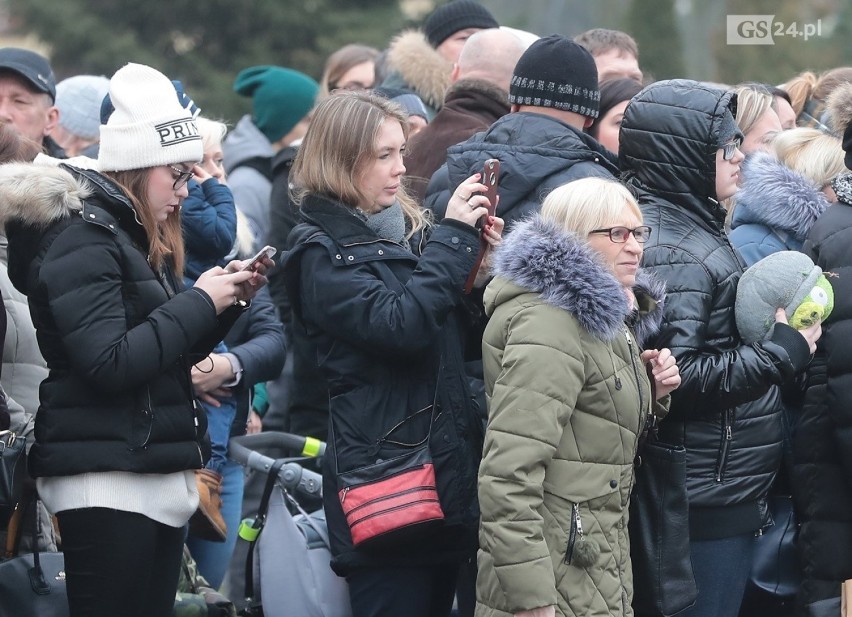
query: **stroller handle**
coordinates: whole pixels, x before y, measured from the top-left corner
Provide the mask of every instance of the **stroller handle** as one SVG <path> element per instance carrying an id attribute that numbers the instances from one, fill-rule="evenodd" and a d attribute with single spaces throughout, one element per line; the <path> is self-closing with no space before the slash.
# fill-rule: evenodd
<path id="1" fill-rule="evenodd" d="M 322 457 L 326 449 L 326 443 L 318 439 L 284 432 L 272 431 L 266 431 L 259 433 L 234 437 L 229 440 L 229 447 L 236 443 L 250 449 L 259 449 L 277 447 L 300 452 L 301 456 L 316 457 Z"/>
<path id="2" fill-rule="evenodd" d="M 305 451 L 305 441 L 312 439 L 286 433 L 274 432 L 268 432 L 259 434 L 233 437 L 229 440 L 229 458 L 238 463 L 248 468 L 265 473 L 269 472 L 275 459 L 261 454 L 252 449 L 269 446 L 278 446 Z M 294 462 L 284 463 L 279 473 L 279 480 L 285 489 L 296 490 L 304 494 L 322 497 L 322 476 L 316 472 L 306 469 Z M 321 446 L 320 451 L 324 452 L 325 444 L 320 441 Z"/>

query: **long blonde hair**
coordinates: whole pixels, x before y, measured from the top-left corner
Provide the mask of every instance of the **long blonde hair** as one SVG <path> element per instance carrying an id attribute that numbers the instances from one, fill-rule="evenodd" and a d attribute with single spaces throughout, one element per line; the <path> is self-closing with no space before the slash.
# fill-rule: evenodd
<path id="1" fill-rule="evenodd" d="M 818 189 L 827 186 L 837 176 L 846 171 L 844 160 L 844 153 L 840 139 L 816 129 L 802 127 L 781 132 L 774 139 L 772 147 L 777 157 L 781 163 L 800 174 L 812 182 Z"/>
<path id="2" fill-rule="evenodd" d="M 735 90 L 737 96 L 736 119 L 737 125 L 745 136 L 749 133 L 768 110 L 774 110 L 774 98 L 768 89 L 761 85 L 746 84 L 738 86 Z"/>
<path id="3" fill-rule="evenodd" d="M 382 97 L 366 92 L 347 92 L 336 92 L 316 106 L 306 135 L 299 149 L 292 168 L 293 189 L 290 193 L 294 203 L 301 204 L 305 195 L 313 193 L 337 200 L 353 208 L 367 199 L 359 187 L 359 182 L 369 163 L 377 157 L 376 143 L 380 128 L 386 120 L 399 121 L 407 141 L 409 133 L 407 114 L 400 106 Z M 407 222 L 407 239 L 429 225 L 429 220 L 417 203 L 401 186 L 396 197 L 401 206 Z"/>
<path id="4" fill-rule="evenodd" d="M 182 277 L 185 263 L 184 246 L 180 217 L 180 208 L 171 213 L 163 223 L 158 222 L 148 206 L 148 183 L 152 168 L 109 172 L 102 173 L 121 187 L 133 206 L 138 220 L 142 225 L 149 243 L 148 258 L 152 268 L 159 272 L 169 258 L 177 277 Z"/>

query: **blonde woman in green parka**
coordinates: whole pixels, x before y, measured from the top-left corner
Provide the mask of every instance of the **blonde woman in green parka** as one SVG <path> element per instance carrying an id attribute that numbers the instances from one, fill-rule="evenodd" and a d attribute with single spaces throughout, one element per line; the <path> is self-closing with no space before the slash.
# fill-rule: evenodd
<path id="1" fill-rule="evenodd" d="M 657 399 L 661 399 L 680 384 L 679 371 L 669 350 L 640 350 L 641 342 L 658 327 L 662 315 L 663 285 L 638 272 L 643 244 L 649 234 L 635 200 L 623 186 L 611 180 L 587 178 L 558 187 L 545 199 L 540 214 L 516 225 L 495 254 L 494 279 L 485 291 L 485 308 L 490 317 L 483 339 L 483 358 L 489 413 L 483 457 L 479 472 L 481 517 L 476 617 L 632 616 L 632 579 L 627 532 L 628 504 L 634 477 L 633 464 L 639 438 L 652 405 L 652 391 L 645 365 L 651 366 Z"/>

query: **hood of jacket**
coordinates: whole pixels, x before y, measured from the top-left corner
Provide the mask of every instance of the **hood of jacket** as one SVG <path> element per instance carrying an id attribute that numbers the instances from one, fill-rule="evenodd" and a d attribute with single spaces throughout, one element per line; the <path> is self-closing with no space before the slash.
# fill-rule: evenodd
<path id="1" fill-rule="evenodd" d="M 411 30 L 398 35 L 390 44 L 387 57 L 388 67 L 399 76 L 429 106 L 437 110 L 442 106 L 446 92 L 450 85 L 450 76 L 453 66 L 431 46 L 422 32 L 417 30 Z"/>
<path id="2" fill-rule="evenodd" d="M 269 141 L 253 122 L 250 115 L 245 115 L 238 122 L 234 129 L 228 133 L 223 143 L 224 165 L 226 172 L 229 173 L 243 161 L 259 157 L 271 159 L 275 155 L 275 151 Z"/>
<path id="3" fill-rule="evenodd" d="M 716 167 L 716 153 L 719 147 L 722 121 L 728 110 L 736 112 L 736 94 L 692 80 L 677 79 L 657 82 L 647 87 L 632 99 L 622 119 L 619 157 L 622 179 L 639 195 L 641 204 L 643 194 L 651 193 L 692 212 L 714 228 L 719 228 L 724 222 L 726 212 L 716 199 L 715 189 Z"/>
<path id="4" fill-rule="evenodd" d="M 805 177 L 782 164 L 769 154 L 760 152 L 747 157 L 743 167 L 743 184 L 736 197 L 736 204 L 731 223 L 733 228 L 749 224 L 758 224 L 788 233 L 803 243 L 816 220 L 830 205 L 825 195 Z"/>
<path id="5" fill-rule="evenodd" d="M 495 279 L 486 290 L 484 301 L 486 313 L 491 316 L 498 305 L 529 292 L 537 293 L 543 301 L 571 313 L 584 329 L 600 340 L 612 341 L 620 334 L 626 322 L 633 326 L 640 344 L 658 330 L 662 320 L 666 286 L 650 273 L 640 271 L 634 291 L 638 310 L 635 318 L 631 313 L 623 287 L 594 250 L 572 233 L 537 215 L 519 222 L 505 238 L 495 253 L 493 268 Z"/>

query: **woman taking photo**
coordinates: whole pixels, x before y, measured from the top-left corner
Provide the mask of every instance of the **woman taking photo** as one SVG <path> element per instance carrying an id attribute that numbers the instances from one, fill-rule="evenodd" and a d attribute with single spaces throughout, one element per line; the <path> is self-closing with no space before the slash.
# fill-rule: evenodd
<path id="1" fill-rule="evenodd" d="M 476 471 L 480 456 L 482 427 L 464 375 L 464 340 L 471 333 L 476 353 L 481 329 L 476 305 L 462 290 L 479 252 L 480 232 L 473 225 L 486 214 L 484 188 L 473 175 L 453 193 L 443 224 L 433 227 L 402 187 L 403 159 L 408 131 L 405 111 L 387 100 L 367 93 L 346 92 L 332 95 L 317 107 L 292 171 L 303 222 L 291 233 L 292 249 L 284 261 L 284 273 L 297 327 L 316 347 L 316 357 L 329 385 L 329 452 L 324 460 L 324 498 L 335 571 L 348 579 L 354 617 L 385 616 L 444 617 L 451 609 L 459 566 L 475 557 L 478 510 L 476 503 Z M 429 443 L 444 520 L 420 534 L 395 541 L 381 548 L 355 547 L 340 501 L 346 494 L 337 476 L 402 454 L 408 446 Z M 499 243 L 502 220 L 490 217 L 483 231 L 490 246 Z"/>
<path id="2" fill-rule="evenodd" d="M 71 616 L 171 615 L 178 578 L 186 522 L 199 504 L 193 470 L 202 467 L 210 448 L 203 441 L 207 420 L 194 402 L 189 366 L 206 356 L 265 280 L 261 272 L 239 271 L 242 261 L 205 271 L 191 289 L 183 290 L 180 276 L 184 263 L 179 213 L 193 165 L 202 159 L 202 146 L 192 115 L 179 104 L 171 81 L 150 67 L 129 63 L 112 77 L 109 93 L 116 110 L 102 128 L 97 172 L 65 166 L 7 165 L 0 167 L 0 193 L 9 241 L 9 274 L 16 287 L 27 295 L 49 374 L 40 389 L 40 406 L 28 465 L 46 507 L 57 515 L 62 536 Z"/>
<path id="3" fill-rule="evenodd" d="M 489 415 L 478 485 L 482 517 L 476 615 L 528 617 L 631 615 L 632 586 L 626 523 L 638 440 L 652 406 L 652 392 L 660 399 L 680 384 L 678 369 L 668 349 L 640 351 L 643 339 L 654 332 L 662 316 L 662 285 L 647 279 L 636 281 L 643 245 L 650 233 L 633 198 L 623 186 L 611 180 L 588 178 L 565 184 L 548 195 L 538 216 L 517 225 L 495 255 L 494 278 L 485 291 L 485 308 L 490 317 L 483 340 L 483 357 Z M 652 390 L 644 364 L 650 364 L 656 385 Z"/>

